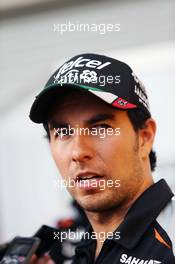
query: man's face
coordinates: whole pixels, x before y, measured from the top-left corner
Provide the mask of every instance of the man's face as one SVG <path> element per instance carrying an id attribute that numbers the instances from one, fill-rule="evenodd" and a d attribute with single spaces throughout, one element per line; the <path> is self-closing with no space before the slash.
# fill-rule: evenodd
<path id="1" fill-rule="evenodd" d="M 72 92 L 63 95 L 61 100 L 52 108 L 49 114 L 50 140 L 51 151 L 56 164 L 64 180 L 68 182 L 72 180 L 76 183 L 74 187 L 68 187 L 68 191 L 86 211 L 101 211 L 117 207 L 131 200 L 137 193 L 144 181 L 141 162 L 141 158 L 139 152 L 138 136 L 134 130 L 126 112 L 121 110 L 116 109 L 101 100 L 95 96 L 84 92 Z M 58 133 L 59 128 L 66 128 L 69 126 L 72 128 L 89 128 L 89 135 L 75 133 L 72 135 L 59 136 Z M 111 133 L 102 138 L 101 134 L 92 135 L 91 132 L 94 128 L 98 130 L 101 128 L 106 131 L 108 127 L 112 131 L 116 131 L 115 129 L 120 128 L 120 134 L 116 133 Z M 102 182 L 105 183 L 105 188 L 100 188 Z M 117 180 L 120 181 L 120 187 L 118 187 Z M 92 187 L 92 180 L 94 183 Z"/>

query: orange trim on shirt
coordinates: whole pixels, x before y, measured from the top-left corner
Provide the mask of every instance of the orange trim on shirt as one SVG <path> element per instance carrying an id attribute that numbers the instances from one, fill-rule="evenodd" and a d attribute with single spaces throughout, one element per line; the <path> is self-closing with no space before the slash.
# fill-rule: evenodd
<path id="1" fill-rule="evenodd" d="M 154 229 L 155 233 L 155 237 L 158 241 L 166 246 L 171 249 L 171 246 L 166 243 L 165 241 L 155 228 Z"/>

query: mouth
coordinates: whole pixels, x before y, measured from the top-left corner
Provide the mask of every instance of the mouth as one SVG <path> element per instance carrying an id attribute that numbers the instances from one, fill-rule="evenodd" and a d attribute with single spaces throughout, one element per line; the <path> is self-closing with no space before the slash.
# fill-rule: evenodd
<path id="1" fill-rule="evenodd" d="M 83 172 L 85 173 L 80 173 L 76 176 L 75 180 L 76 182 L 87 181 L 94 179 L 98 179 L 102 178 L 102 176 L 98 174 L 91 172 Z"/>

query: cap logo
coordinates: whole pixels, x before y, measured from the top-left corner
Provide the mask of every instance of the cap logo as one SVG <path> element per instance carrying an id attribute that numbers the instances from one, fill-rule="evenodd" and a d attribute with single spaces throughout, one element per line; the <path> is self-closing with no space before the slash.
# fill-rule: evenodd
<path id="1" fill-rule="evenodd" d="M 74 68 L 80 68 L 84 67 L 96 69 L 100 70 L 101 69 L 111 64 L 111 62 L 107 62 L 103 63 L 101 61 L 95 60 L 87 59 L 82 56 L 80 57 L 79 57 L 75 60 L 73 60 L 64 64 L 63 65 L 59 70 L 55 76 L 54 74 L 54 83 L 58 83 L 60 82 L 59 78 L 60 80 L 61 75 L 66 74 L 64 73 L 68 72 L 72 74 L 71 70 Z M 80 70 L 77 70 L 77 74 L 79 71 Z"/>
<path id="2" fill-rule="evenodd" d="M 136 84 L 134 88 L 134 93 L 137 94 L 138 98 L 139 96 L 139 102 L 145 106 L 143 107 L 146 107 L 149 111 L 149 103 L 147 95 L 146 90 L 143 84 L 136 75 L 132 72 L 132 75 Z"/>
<path id="3" fill-rule="evenodd" d="M 142 82 L 141 81 L 135 74 L 136 73 L 132 72 L 132 75 L 136 83 L 139 84 L 140 87 L 145 94 L 146 94 L 146 89 Z"/>
<path id="4" fill-rule="evenodd" d="M 59 76 L 59 79 L 56 79 L 55 75 L 54 77 L 54 83 L 62 83 L 60 84 L 65 83 L 67 83 L 76 82 L 78 79 L 79 70 L 74 69 L 67 72 L 67 73 L 62 76 Z"/>
<path id="5" fill-rule="evenodd" d="M 82 80 L 83 78 L 84 82 L 85 82 L 89 83 L 95 81 L 96 83 L 97 79 L 97 73 L 95 71 L 85 70 L 80 74 L 80 79 Z"/>

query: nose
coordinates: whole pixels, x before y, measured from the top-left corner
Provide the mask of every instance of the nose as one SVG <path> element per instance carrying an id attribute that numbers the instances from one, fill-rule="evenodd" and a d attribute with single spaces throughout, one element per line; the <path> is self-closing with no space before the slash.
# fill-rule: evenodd
<path id="1" fill-rule="evenodd" d="M 85 161 L 90 160 L 94 157 L 94 151 L 92 141 L 91 141 L 89 136 L 85 135 L 76 135 L 73 140 L 72 155 L 72 161 L 77 162 L 81 162 Z"/>

